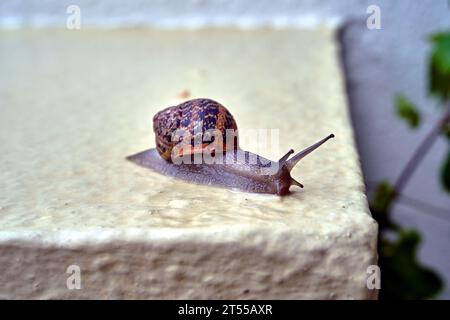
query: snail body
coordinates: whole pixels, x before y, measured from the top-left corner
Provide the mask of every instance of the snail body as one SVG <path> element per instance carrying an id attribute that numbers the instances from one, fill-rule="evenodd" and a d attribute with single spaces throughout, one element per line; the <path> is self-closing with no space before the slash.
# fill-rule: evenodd
<path id="1" fill-rule="evenodd" d="M 334 136 L 330 135 L 291 157 L 294 152 L 291 148 L 279 161 L 272 161 L 248 151 L 241 150 L 238 144 L 237 129 L 236 122 L 229 111 L 219 103 L 209 99 L 194 99 L 158 112 L 153 119 L 156 143 L 156 148 L 144 151 L 126 158 L 139 165 L 153 170 L 162 174 L 198 184 L 211 185 L 255 193 L 277 194 L 281 196 L 288 195 L 291 184 L 303 188 L 303 185 L 292 178 L 289 171 L 304 157 Z"/>

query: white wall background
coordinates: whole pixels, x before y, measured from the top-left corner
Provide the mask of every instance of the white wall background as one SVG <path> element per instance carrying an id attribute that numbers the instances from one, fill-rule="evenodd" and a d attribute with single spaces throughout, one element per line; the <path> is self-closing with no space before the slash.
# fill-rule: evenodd
<path id="1" fill-rule="evenodd" d="M 265 25 L 278 26 L 294 26 L 313 25 L 323 22 L 334 22 L 338 19 L 348 15 L 364 13 L 367 1 L 357 0 L 338 1 L 320 0 L 280 0 L 276 1 L 264 0 L 132 0 L 97 0 L 3 0 L 0 4 L 0 23 L 9 27 L 20 26 L 65 26 L 67 16 L 65 12 L 68 5 L 75 4 L 82 9 L 82 23 L 86 26 L 106 26 L 110 27 L 123 26 L 195 27 L 210 26 L 237 26 L 248 27 Z"/>
<path id="2" fill-rule="evenodd" d="M 0 28 L 41 27 L 66 27 L 66 9 L 71 3 L 81 7 L 81 27 L 155 26 L 169 28 L 193 28 L 209 26 L 228 26 L 251 27 L 267 26 L 278 27 L 312 27 L 322 24 L 343 24 L 347 26 L 342 33 L 350 101 L 357 139 L 366 180 L 369 190 L 381 179 L 394 180 L 424 134 L 428 132 L 437 118 L 438 112 L 434 102 L 426 97 L 426 58 L 428 53 L 427 34 L 450 26 L 450 8 L 447 0 L 390 0 L 297 0 L 227 0 L 175 0 L 171 1 L 115 0 L 90 1 L 86 0 L 1 0 L 0 5 Z M 403 225 L 417 228 L 422 231 L 424 242 L 420 250 L 421 259 L 439 271 L 446 279 L 447 286 L 441 297 L 450 299 L 450 196 L 443 192 L 438 182 L 438 167 L 442 162 L 447 145 L 444 141 L 439 141 L 429 153 L 404 192 L 408 198 L 420 200 L 422 205 L 409 200 L 403 200 L 395 207 L 395 217 Z M 419 131 L 411 132 L 395 116 L 393 110 L 393 93 L 404 93 L 418 104 L 423 114 L 424 123 Z M 365 27 L 366 9 L 371 3 L 381 7 L 381 30 L 369 30 Z"/>
<path id="3" fill-rule="evenodd" d="M 450 27 L 450 8 L 447 1 L 380 1 L 382 16 L 382 30 L 368 31 L 364 22 L 349 22 L 342 33 L 342 41 L 345 54 L 347 83 L 354 125 L 368 190 L 371 191 L 378 181 L 382 179 L 395 180 L 419 143 L 435 124 L 442 109 L 437 108 L 437 103 L 426 96 L 427 82 L 427 62 L 430 46 L 427 38 L 430 33 Z M 450 195 L 441 188 L 439 181 L 439 171 L 449 146 L 445 139 L 440 139 L 430 151 L 402 193 L 407 197 L 402 198 L 395 207 L 394 217 L 401 225 L 420 229 L 424 241 L 419 252 L 421 260 L 433 267 L 443 276 L 448 284 L 440 297 L 450 299 Z M 393 96 L 397 93 L 403 94 L 415 101 L 423 114 L 423 122 L 419 131 L 410 131 L 395 115 L 393 105 Z"/>

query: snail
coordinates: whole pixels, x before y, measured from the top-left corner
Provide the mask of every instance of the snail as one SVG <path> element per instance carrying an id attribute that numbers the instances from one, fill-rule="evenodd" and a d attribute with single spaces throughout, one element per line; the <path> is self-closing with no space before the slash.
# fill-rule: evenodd
<path id="1" fill-rule="evenodd" d="M 153 118 L 153 129 L 155 133 L 156 147 L 128 157 L 127 159 L 141 166 L 151 169 L 164 175 L 170 176 L 198 184 L 210 185 L 235 189 L 247 192 L 275 194 L 282 196 L 289 194 L 289 189 L 292 184 L 303 188 L 302 184 L 291 177 L 290 172 L 297 163 L 304 157 L 335 135 L 331 134 L 300 152 L 291 157 L 294 152 L 292 149 L 277 161 L 272 161 L 250 152 L 241 150 L 238 144 L 237 124 L 230 112 L 223 105 L 213 100 L 204 98 L 189 100 L 175 106 L 169 107 L 157 113 Z"/>

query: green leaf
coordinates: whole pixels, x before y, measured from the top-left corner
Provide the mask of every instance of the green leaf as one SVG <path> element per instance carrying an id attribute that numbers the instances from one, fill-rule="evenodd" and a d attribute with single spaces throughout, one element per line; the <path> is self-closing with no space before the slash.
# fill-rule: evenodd
<path id="1" fill-rule="evenodd" d="M 370 208 L 373 218 L 379 223 L 380 230 L 386 228 L 395 230 L 399 227 L 391 221 L 389 213 L 391 205 L 395 195 L 393 187 L 390 183 L 386 181 L 382 181 L 376 186 L 372 200 L 370 204 Z"/>
<path id="2" fill-rule="evenodd" d="M 446 139 L 450 142 L 450 124 L 447 124 L 443 129 L 443 134 Z"/>
<path id="3" fill-rule="evenodd" d="M 405 97 L 401 95 L 396 95 L 395 98 L 395 103 L 397 115 L 401 118 L 412 128 L 417 128 L 420 122 L 420 115 L 416 108 L 410 100 Z"/>
<path id="4" fill-rule="evenodd" d="M 415 230 L 401 230 L 396 240 L 390 241 L 383 239 L 380 243 L 379 252 L 380 256 L 381 284 L 380 299 L 420 299 L 431 298 L 437 294 L 442 289 L 443 285 L 442 281 L 439 276 L 430 269 L 420 264 L 417 260 L 417 249 L 420 242 L 420 234 Z"/>
<path id="5" fill-rule="evenodd" d="M 393 189 L 392 185 L 388 182 L 386 181 L 382 181 L 377 185 L 373 199 L 373 206 L 376 210 L 381 211 L 386 211 L 389 207 L 393 197 Z"/>
<path id="6" fill-rule="evenodd" d="M 441 182 L 444 188 L 447 192 L 450 192 L 450 150 L 449 150 L 444 161 L 441 171 Z"/>
<path id="7" fill-rule="evenodd" d="M 443 101 L 450 99 L 450 32 L 443 32 L 432 35 L 431 42 L 432 40 L 433 45 L 429 62 L 429 74 L 428 85 L 430 94 L 439 98 Z"/>

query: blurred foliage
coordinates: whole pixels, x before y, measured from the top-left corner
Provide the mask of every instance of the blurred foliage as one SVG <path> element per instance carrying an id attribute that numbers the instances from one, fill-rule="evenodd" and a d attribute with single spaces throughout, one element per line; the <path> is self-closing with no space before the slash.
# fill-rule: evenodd
<path id="1" fill-rule="evenodd" d="M 423 299 L 435 297 L 439 293 L 443 286 L 442 280 L 434 271 L 422 265 L 417 258 L 417 250 L 421 240 L 420 235 L 416 230 L 403 228 L 392 221 L 392 208 L 402 190 L 386 181 L 381 181 L 376 188 L 370 206 L 371 211 L 379 226 L 379 264 L 382 272 L 381 283 L 380 299 Z M 441 105 L 447 108 L 440 122 L 437 132 L 449 142 L 449 147 L 441 169 L 440 180 L 443 188 L 450 193 L 450 74 L 450 31 L 434 34 L 431 38 L 432 47 L 428 67 L 428 94 L 438 99 Z M 420 126 L 421 119 L 416 107 L 409 99 L 401 95 L 396 95 L 394 102 L 397 115 L 413 129 Z M 410 176 L 414 172 L 408 172 Z M 430 140 L 432 144 L 435 140 Z"/>
<path id="2" fill-rule="evenodd" d="M 443 130 L 443 134 L 447 139 L 450 144 L 450 125 L 445 125 L 447 126 L 444 126 Z"/>
<path id="3" fill-rule="evenodd" d="M 450 31 L 445 33 L 439 33 L 432 35 L 431 39 L 433 47 L 430 60 L 429 73 L 429 93 L 439 98 L 444 102 L 450 98 Z"/>
<path id="4" fill-rule="evenodd" d="M 397 114 L 398 116 L 407 122 L 411 128 L 416 128 L 419 126 L 420 122 L 420 115 L 416 108 L 410 100 L 405 97 L 401 95 L 396 95 L 395 99 L 395 103 Z"/>
<path id="5" fill-rule="evenodd" d="M 371 206 L 371 212 L 379 225 L 380 239 L 378 244 L 379 258 L 379 265 L 382 271 L 381 284 L 380 299 L 418 299 L 431 298 L 441 291 L 443 285 L 439 276 L 430 269 L 423 266 L 417 261 L 417 249 L 420 242 L 420 234 L 415 230 L 402 228 L 396 224 L 391 219 L 390 210 L 396 196 L 394 191 L 394 187 L 384 180 L 383 182 L 379 183 L 375 192 Z M 391 237 L 385 237 L 388 233 Z"/>
<path id="6" fill-rule="evenodd" d="M 382 271 L 384 279 L 382 286 L 382 298 L 387 299 L 412 299 L 432 297 L 442 288 L 442 283 L 439 277 L 432 271 L 422 266 L 416 260 L 417 248 L 420 242 L 420 236 L 418 232 L 414 230 L 400 230 L 397 235 L 397 239 L 393 241 L 382 240 L 383 244 L 380 246 L 381 250 L 380 255 L 384 257 L 380 262 L 380 267 Z"/>
<path id="7" fill-rule="evenodd" d="M 447 192 L 450 192 L 450 148 L 443 163 L 441 171 L 441 182 Z M 446 138 L 448 142 L 450 147 L 450 124 L 446 124 L 443 128 L 443 134 Z"/>
<path id="8" fill-rule="evenodd" d="M 442 167 L 441 176 L 441 182 L 447 192 L 450 192 L 450 150 L 449 150 L 446 156 L 446 158 Z"/>
<path id="9" fill-rule="evenodd" d="M 373 217 L 377 220 L 380 229 L 386 229 L 388 228 L 395 229 L 399 228 L 388 218 L 388 210 L 394 198 L 394 188 L 388 181 L 383 181 L 378 184 L 376 188 L 371 205 L 371 210 Z"/>

